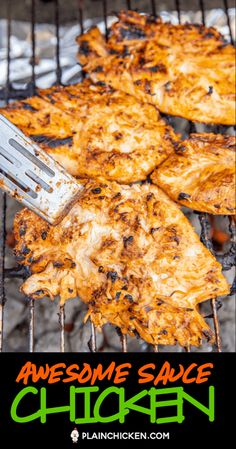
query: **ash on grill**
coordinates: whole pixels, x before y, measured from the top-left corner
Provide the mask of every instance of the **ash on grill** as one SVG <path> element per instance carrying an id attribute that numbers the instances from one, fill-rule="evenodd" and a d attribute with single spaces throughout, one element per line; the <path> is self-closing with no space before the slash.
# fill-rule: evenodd
<path id="1" fill-rule="evenodd" d="M 44 8 L 49 7 L 54 23 L 36 23 L 40 17 L 42 5 L 39 0 L 27 0 L 29 10 L 30 22 L 12 20 L 12 13 L 15 1 L 5 1 L 7 19 L 0 19 L 0 106 L 12 100 L 25 98 L 33 94 L 36 87 L 44 88 L 56 83 L 68 84 L 80 81 L 82 77 L 81 67 L 76 62 L 77 45 L 74 40 L 78 33 L 96 24 L 104 33 L 116 18 L 111 10 L 124 8 L 125 2 L 117 0 L 110 5 L 110 1 L 77 1 L 71 0 L 64 5 L 58 0 L 52 0 L 50 6 L 46 4 Z M 82 324 L 86 309 L 84 304 L 78 300 L 69 300 L 66 305 L 66 311 L 62 308 L 46 299 L 38 301 L 24 298 L 19 292 L 19 287 L 25 274 L 15 266 L 16 262 L 12 252 L 13 240 L 11 232 L 13 218 L 19 207 L 15 201 L 7 198 L 0 191 L 0 349 L 7 351 L 88 351 L 113 351 L 149 351 L 168 350 L 182 351 L 179 347 L 150 348 L 144 341 L 122 336 L 112 326 L 106 325 L 102 333 L 97 333 L 92 323 Z M 209 26 L 215 26 L 229 41 L 233 41 L 235 34 L 235 10 L 228 7 L 228 0 L 222 0 L 219 9 L 208 9 L 215 2 L 199 0 L 191 3 L 192 11 L 181 11 L 180 4 L 187 2 L 173 1 L 172 10 L 158 11 L 158 2 L 154 0 L 130 1 L 126 2 L 126 7 L 140 10 L 153 14 L 159 14 L 165 21 L 203 23 Z M 216 254 L 232 287 L 231 292 L 235 289 L 233 263 L 236 252 L 235 233 L 235 222 L 225 217 L 215 217 L 204 214 L 198 214 L 184 208 L 184 211 L 209 250 Z M 197 351 L 221 350 L 219 331 L 219 323 L 222 337 L 222 350 L 235 351 L 235 317 L 233 296 L 222 301 L 218 300 L 202 304 L 201 311 L 215 329 L 216 337 L 216 348 L 206 343 Z M 233 127 L 215 126 L 195 124 L 179 118 L 169 117 L 170 124 L 186 138 L 190 132 L 216 132 L 233 134 Z M 69 24 L 61 24 L 60 18 L 63 17 L 63 8 L 69 9 L 70 2 L 77 20 Z M 217 310 L 221 308 L 218 323 Z M 170 1 L 166 1 L 166 7 L 170 8 Z"/>

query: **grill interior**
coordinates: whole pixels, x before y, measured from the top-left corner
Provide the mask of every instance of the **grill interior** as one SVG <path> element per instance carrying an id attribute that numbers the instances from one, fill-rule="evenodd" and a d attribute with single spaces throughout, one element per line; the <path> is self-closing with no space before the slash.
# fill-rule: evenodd
<path id="1" fill-rule="evenodd" d="M 10 42 L 13 26 L 12 21 L 13 13 L 11 0 L 6 3 L 7 33 L 7 68 L 6 85 L 0 89 L 0 100 L 6 104 L 12 100 L 25 98 L 34 94 L 36 90 L 36 35 L 35 30 L 37 19 L 37 9 L 39 0 L 29 0 L 31 27 L 31 80 L 22 89 L 11 84 L 11 52 Z M 0 317 L 0 351 L 4 350 L 4 308 L 6 300 L 5 279 L 12 279 L 21 278 L 25 275 L 17 266 L 10 268 L 5 268 L 6 238 L 6 223 L 7 199 L 5 194 L 0 191 Z M 211 217 L 205 213 L 197 213 L 201 229 L 200 237 L 205 246 L 215 255 L 222 265 L 224 271 L 230 270 L 233 265 L 236 252 L 235 238 L 236 234 L 235 222 L 229 217 L 227 218 L 228 224 L 228 232 L 230 236 L 230 244 L 225 252 L 216 253 L 211 237 Z M 87 3 L 92 8 L 101 12 L 106 32 L 108 27 L 108 17 L 114 10 L 114 5 L 119 2 L 113 2 L 97 0 L 86 2 L 78 0 L 75 4 L 75 16 L 78 21 L 78 27 L 83 33 L 85 13 L 87 19 L 88 15 Z M 60 25 L 62 21 L 60 13 L 60 0 L 52 0 L 49 6 L 52 10 L 55 27 L 56 49 L 55 53 L 56 63 L 56 82 L 61 85 L 62 73 L 60 62 Z M 216 343 L 211 350 L 221 352 L 221 343 L 218 316 L 218 309 L 221 303 L 216 299 L 211 299 L 211 311 L 209 316 L 215 333 Z M 28 299 L 29 314 L 28 323 L 29 351 L 33 353 L 35 345 L 35 321 L 37 317 L 35 311 L 35 304 L 33 299 Z M 138 10 L 141 3 L 146 5 L 145 11 L 155 15 L 159 13 L 159 2 L 154 0 L 143 2 L 131 0 L 120 2 L 119 8 L 134 9 Z M 60 345 L 58 341 L 61 353 L 65 351 L 65 320 L 66 306 L 61 306 L 58 311 L 60 332 Z M 231 43 L 233 43 L 233 32 L 230 25 L 229 9 L 228 0 L 223 0 L 219 2 L 215 2 L 217 7 L 222 8 L 222 13 L 225 17 L 228 28 L 228 33 Z M 206 11 L 209 6 L 207 1 L 197 0 L 191 4 L 191 8 L 201 12 L 201 22 L 205 24 Z M 177 0 L 172 2 L 171 9 L 176 11 L 178 20 L 180 23 L 186 2 Z M 96 329 L 91 322 L 91 333 L 88 345 L 90 352 L 97 352 Z M 220 125 L 210 126 L 204 126 L 204 130 L 219 133 L 229 133 L 228 127 Z M 121 345 L 121 351 L 125 352 L 129 349 L 126 335 L 120 335 Z M 196 132 L 196 124 L 188 121 L 188 133 Z M 175 127 L 173 118 L 165 116 L 170 122 Z M 231 295 L 235 290 L 235 279 L 231 288 Z M 158 346 L 154 345 L 151 350 L 158 352 Z M 191 352 L 191 348 L 186 346 L 185 351 Z M 49 5 L 40 3 L 46 9 Z M 80 79 L 84 76 L 81 70 Z"/>

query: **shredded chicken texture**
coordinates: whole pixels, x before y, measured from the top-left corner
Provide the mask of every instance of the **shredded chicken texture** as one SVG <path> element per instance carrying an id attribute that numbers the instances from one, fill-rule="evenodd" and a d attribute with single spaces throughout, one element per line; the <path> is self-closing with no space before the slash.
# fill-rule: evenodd
<path id="1" fill-rule="evenodd" d="M 79 45 L 79 60 L 94 82 L 104 82 L 116 88 L 131 94 L 144 101 L 155 104 L 163 113 L 179 116 L 194 121 L 230 125 L 235 123 L 235 50 L 233 46 L 225 42 L 221 34 L 214 28 L 207 28 L 202 25 L 192 24 L 174 25 L 170 23 L 163 23 L 161 19 L 131 11 L 123 11 L 118 15 L 119 20 L 112 25 L 107 42 L 97 27 L 93 28 L 83 35 L 77 38 Z"/>
<path id="2" fill-rule="evenodd" d="M 109 182 L 103 183 L 94 180 L 84 182 L 84 188 L 78 202 L 58 226 L 51 226 L 26 208 L 17 214 L 14 224 L 14 232 L 17 243 L 15 251 L 18 261 L 30 270 L 31 276 L 23 283 L 22 292 L 36 299 L 46 295 L 52 299 L 59 294 L 62 303 L 79 295 L 82 301 L 88 303 L 88 315 L 96 326 L 100 327 L 107 322 L 119 327 L 122 333 L 139 336 L 151 344 L 162 344 L 199 345 L 204 337 L 213 342 L 214 338 L 210 329 L 198 311 L 198 303 L 229 292 L 228 284 L 221 272 L 221 266 L 201 242 L 188 221 L 175 203 L 167 197 L 165 193 L 157 187 L 148 183 L 127 186 Z"/>
<path id="3" fill-rule="evenodd" d="M 133 97 L 123 92 L 119 92 L 107 87 L 93 85 L 86 79 L 83 83 L 64 87 L 58 86 L 45 90 L 41 90 L 38 95 L 23 101 L 10 104 L 7 108 L 2 108 L 0 112 L 56 159 L 68 172 L 77 177 L 92 178 L 104 177 L 109 180 L 115 180 L 122 183 L 127 183 L 144 180 L 151 171 L 168 157 L 173 151 L 173 144 L 177 139 L 171 127 L 166 124 L 155 107 L 147 104 L 142 104 Z"/>
<path id="4" fill-rule="evenodd" d="M 232 215 L 236 213 L 235 164 L 235 147 L 236 139 L 232 136 L 226 136 L 211 134 L 192 134 L 189 138 L 179 144 L 176 148 L 176 153 L 172 155 L 157 169 L 153 173 L 151 177 L 154 183 L 161 187 L 173 200 L 193 209 L 214 214 Z"/>

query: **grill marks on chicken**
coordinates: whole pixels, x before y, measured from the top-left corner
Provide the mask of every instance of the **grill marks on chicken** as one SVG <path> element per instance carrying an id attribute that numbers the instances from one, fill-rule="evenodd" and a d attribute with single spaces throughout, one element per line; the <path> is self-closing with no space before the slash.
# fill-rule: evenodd
<path id="1" fill-rule="evenodd" d="M 232 45 L 226 44 L 222 36 L 216 29 L 194 24 L 174 25 L 170 23 L 163 23 L 161 19 L 131 11 L 122 11 L 119 15 L 119 20 L 112 25 L 107 43 L 104 37 L 97 28 L 93 28 L 83 35 L 77 38 L 80 45 L 79 58 L 84 70 L 88 73 L 93 81 L 105 82 L 115 88 L 120 89 L 144 101 L 155 104 L 162 112 L 183 117 L 190 120 L 208 123 L 219 123 L 227 125 L 235 124 L 235 50 Z"/>
<path id="2" fill-rule="evenodd" d="M 173 143 L 177 139 L 171 127 L 167 126 L 154 106 L 146 104 L 142 105 L 133 97 L 122 92 L 117 92 L 110 88 L 101 86 L 94 86 L 87 80 L 83 83 L 65 87 L 58 86 L 50 89 L 40 91 L 39 95 L 23 101 L 12 104 L 0 111 L 4 115 L 57 160 L 70 173 L 75 176 L 87 178 L 96 178 L 103 177 L 109 180 L 116 180 L 122 183 L 129 183 L 145 179 L 150 172 L 173 152 Z"/>
<path id="3" fill-rule="evenodd" d="M 235 196 L 235 145 L 236 141 L 235 137 L 210 134 L 191 134 L 190 138 L 180 143 L 176 149 L 176 153 L 172 155 L 159 167 L 153 173 L 151 177 L 154 183 L 160 186 L 173 200 L 193 209 L 214 214 L 232 215 L 236 213 Z"/>
<path id="4" fill-rule="evenodd" d="M 88 306 L 88 315 L 99 328 L 107 321 L 119 327 L 123 333 L 139 336 L 150 343 L 193 345 L 199 345 L 204 337 L 213 340 L 212 332 L 198 311 L 198 303 L 217 296 L 227 294 L 229 290 L 228 285 L 221 272 L 221 266 L 202 244 L 189 223 L 176 204 L 165 195 L 158 187 L 149 184 L 126 186 L 108 182 L 86 181 L 79 201 L 59 225 L 55 227 L 51 226 L 32 212 L 26 209 L 17 214 L 14 225 L 14 232 L 17 243 L 15 252 L 19 262 L 30 268 L 31 276 L 24 282 L 22 289 L 25 294 L 37 299 L 46 295 L 53 299 L 56 295 L 60 295 L 61 303 L 78 295 Z"/>

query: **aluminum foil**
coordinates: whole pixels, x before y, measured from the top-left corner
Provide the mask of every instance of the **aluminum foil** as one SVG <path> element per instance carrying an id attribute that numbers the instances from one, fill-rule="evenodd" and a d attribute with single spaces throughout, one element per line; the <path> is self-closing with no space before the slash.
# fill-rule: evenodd
<path id="1" fill-rule="evenodd" d="M 14 279 L 14 283 L 10 278 L 6 283 L 6 298 L 4 328 L 5 351 L 28 351 L 28 313 L 27 302 L 19 290 L 20 280 Z M 11 61 L 10 66 L 10 81 L 16 88 L 24 88 L 27 83 L 31 81 L 32 73 L 31 61 L 32 57 L 31 24 L 26 22 L 12 21 L 11 31 L 10 50 Z M 36 56 L 35 67 L 36 83 L 39 88 L 47 88 L 56 82 L 56 30 L 52 24 L 36 24 L 35 28 Z M 60 335 L 57 312 L 57 304 L 49 302 L 47 298 L 35 302 L 35 351 L 59 351 Z M 83 324 L 86 307 L 81 301 L 68 301 L 66 308 L 66 320 L 65 347 L 66 351 L 88 351 L 87 342 L 90 336 L 89 323 Z M 60 27 L 60 64 L 62 71 L 62 83 L 69 84 L 80 80 L 81 68 L 76 62 L 76 54 L 78 49 L 75 39 L 80 32 L 78 23 L 72 23 Z M 224 351 L 235 351 L 235 325 L 234 298 L 232 296 L 224 300 L 224 305 L 219 314 Z M 12 268 L 15 264 L 15 258 L 10 247 L 13 217 L 20 206 L 12 198 L 7 199 L 7 229 L 6 266 Z M 0 88 L 5 86 L 7 74 L 7 20 L 0 20 Z M 102 334 L 97 333 L 97 346 L 104 351 L 115 351 L 120 350 L 120 342 L 115 330 L 112 326 L 106 325 Z M 229 41 L 229 32 L 226 16 L 222 9 L 214 9 L 205 12 L 206 25 L 216 27 Z M 141 340 L 128 337 L 128 347 L 131 352 L 147 350 L 147 344 Z M 181 12 L 181 22 L 188 22 L 201 23 L 201 12 L 189 12 Z M 172 123 L 177 132 L 181 132 L 183 136 L 189 131 L 187 120 L 172 117 Z M 189 210 L 183 210 L 199 235 L 200 227 L 197 216 Z M 177 12 L 163 12 L 160 14 L 163 20 L 178 24 Z M 104 32 L 104 23 L 102 19 L 85 20 L 84 27 L 86 29 L 95 24 Z M 232 32 L 235 38 L 235 10 L 230 8 L 229 13 Z M 231 285 L 235 273 L 231 270 L 224 273 Z M 181 351 L 180 347 L 168 347 L 160 348 L 160 351 Z M 202 124 L 196 124 L 197 132 L 207 131 L 208 127 Z M 202 307 L 202 312 L 205 316 L 211 312 L 208 310 L 209 304 L 204 303 Z M 212 346 L 206 343 L 200 350 L 212 351 Z M 111 15 L 108 19 L 108 27 L 117 19 Z M 221 226 L 225 229 L 225 222 L 220 222 L 217 226 Z M 227 132 L 232 131 L 228 128 Z"/>
<path id="2" fill-rule="evenodd" d="M 32 56 L 31 25 L 29 22 L 12 21 L 10 45 L 10 54 L 11 58 L 10 69 L 10 80 L 17 88 L 24 88 L 24 85 L 31 80 L 32 74 L 31 60 Z M 37 87 L 44 88 L 49 87 L 56 82 L 56 41 L 55 26 L 51 24 L 36 24 L 35 28 L 36 56 L 35 74 Z M 75 39 L 80 32 L 78 23 L 73 23 L 60 27 L 60 64 L 62 71 L 62 83 L 68 84 L 79 80 L 81 71 L 80 67 L 76 62 L 77 45 Z M 2 19 L 0 22 L 0 87 L 3 87 L 6 82 L 7 72 L 7 21 Z M 216 27 L 229 41 L 229 32 L 226 15 L 222 9 L 213 9 L 205 12 L 206 25 Z M 201 12 L 193 12 L 189 11 L 181 13 L 181 19 L 182 23 L 186 22 L 201 23 Z M 170 21 L 175 24 L 178 24 L 177 11 L 169 12 L 163 11 L 160 15 L 164 21 Z M 95 24 L 104 32 L 104 21 L 98 18 L 91 20 L 86 20 L 84 24 L 85 30 Z M 229 15 L 233 37 L 235 37 L 235 8 L 230 8 Z M 116 16 L 108 16 L 108 27 L 116 20 Z"/>

